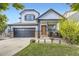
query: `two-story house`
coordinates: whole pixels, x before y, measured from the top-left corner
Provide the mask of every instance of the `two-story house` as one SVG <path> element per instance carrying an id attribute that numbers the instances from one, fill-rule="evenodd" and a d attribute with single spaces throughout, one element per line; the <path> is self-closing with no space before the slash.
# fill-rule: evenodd
<path id="1" fill-rule="evenodd" d="M 34 37 L 32 38 L 45 37 L 43 36 L 49 37 L 51 33 L 57 32 L 59 29 L 59 21 L 63 19 L 64 17 L 60 14 L 54 10 L 53 9 L 49 9 L 49 10 L 45 12 L 44 12 L 41 16 L 39 12 L 33 9 L 26 9 L 24 10 L 20 13 L 21 17 L 20 18 L 20 22 L 18 23 L 12 24 L 8 24 L 7 30 L 5 31 L 6 35 L 6 36 L 13 37 L 25 37 L 30 38 Z"/>

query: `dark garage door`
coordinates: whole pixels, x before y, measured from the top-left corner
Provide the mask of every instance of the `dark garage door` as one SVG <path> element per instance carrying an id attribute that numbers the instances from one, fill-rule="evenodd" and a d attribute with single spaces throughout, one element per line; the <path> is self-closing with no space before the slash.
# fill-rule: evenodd
<path id="1" fill-rule="evenodd" d="M 14 28 L 14 37 L 35 37 L 35 28 Z"/>

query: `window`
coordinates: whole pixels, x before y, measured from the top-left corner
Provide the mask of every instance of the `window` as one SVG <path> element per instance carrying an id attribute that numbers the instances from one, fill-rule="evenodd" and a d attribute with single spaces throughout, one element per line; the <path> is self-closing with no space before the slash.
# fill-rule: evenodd
<path id="1" fill-rule="evenodd" d="M 55 24 L 53 25 L 49 25 L 48 27 L 48 31 L 51 32 L 55 31 L 56 29 L 56 25 Z"/>
<path id="2" fill-rule="evenodd" d="M 35 19 L 35 16 L 31 14 L 27 14 L 29 15 L 25 15 L 25 20 L 31 21 Z"/>

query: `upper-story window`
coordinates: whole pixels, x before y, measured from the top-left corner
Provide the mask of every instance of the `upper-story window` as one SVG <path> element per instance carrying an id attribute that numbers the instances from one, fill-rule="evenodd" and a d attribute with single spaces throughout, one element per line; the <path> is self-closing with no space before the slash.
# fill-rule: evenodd
<path id="1" fill-rule="evenodd" d="M 26 15 L 25 16 L 25 20 L 28 21 L 26 20 L 31 21 L 35 19 L 35 16 L 32 14 L 28 14 Z"/>

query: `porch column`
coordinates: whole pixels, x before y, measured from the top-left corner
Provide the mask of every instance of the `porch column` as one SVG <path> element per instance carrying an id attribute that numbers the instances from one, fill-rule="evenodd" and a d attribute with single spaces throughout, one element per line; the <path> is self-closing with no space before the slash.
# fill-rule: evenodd
<path id="1" fill-rule="evenodd" d="M 59 23 L 57 23 L 57 28 L 56 26 L 58 32 L 59 30 Z"/>
<path id="2" fill-rule="evenodd" d="M 48 21 L 46 26 L 47 38 L 49 33 L 48 30 Z"/>

